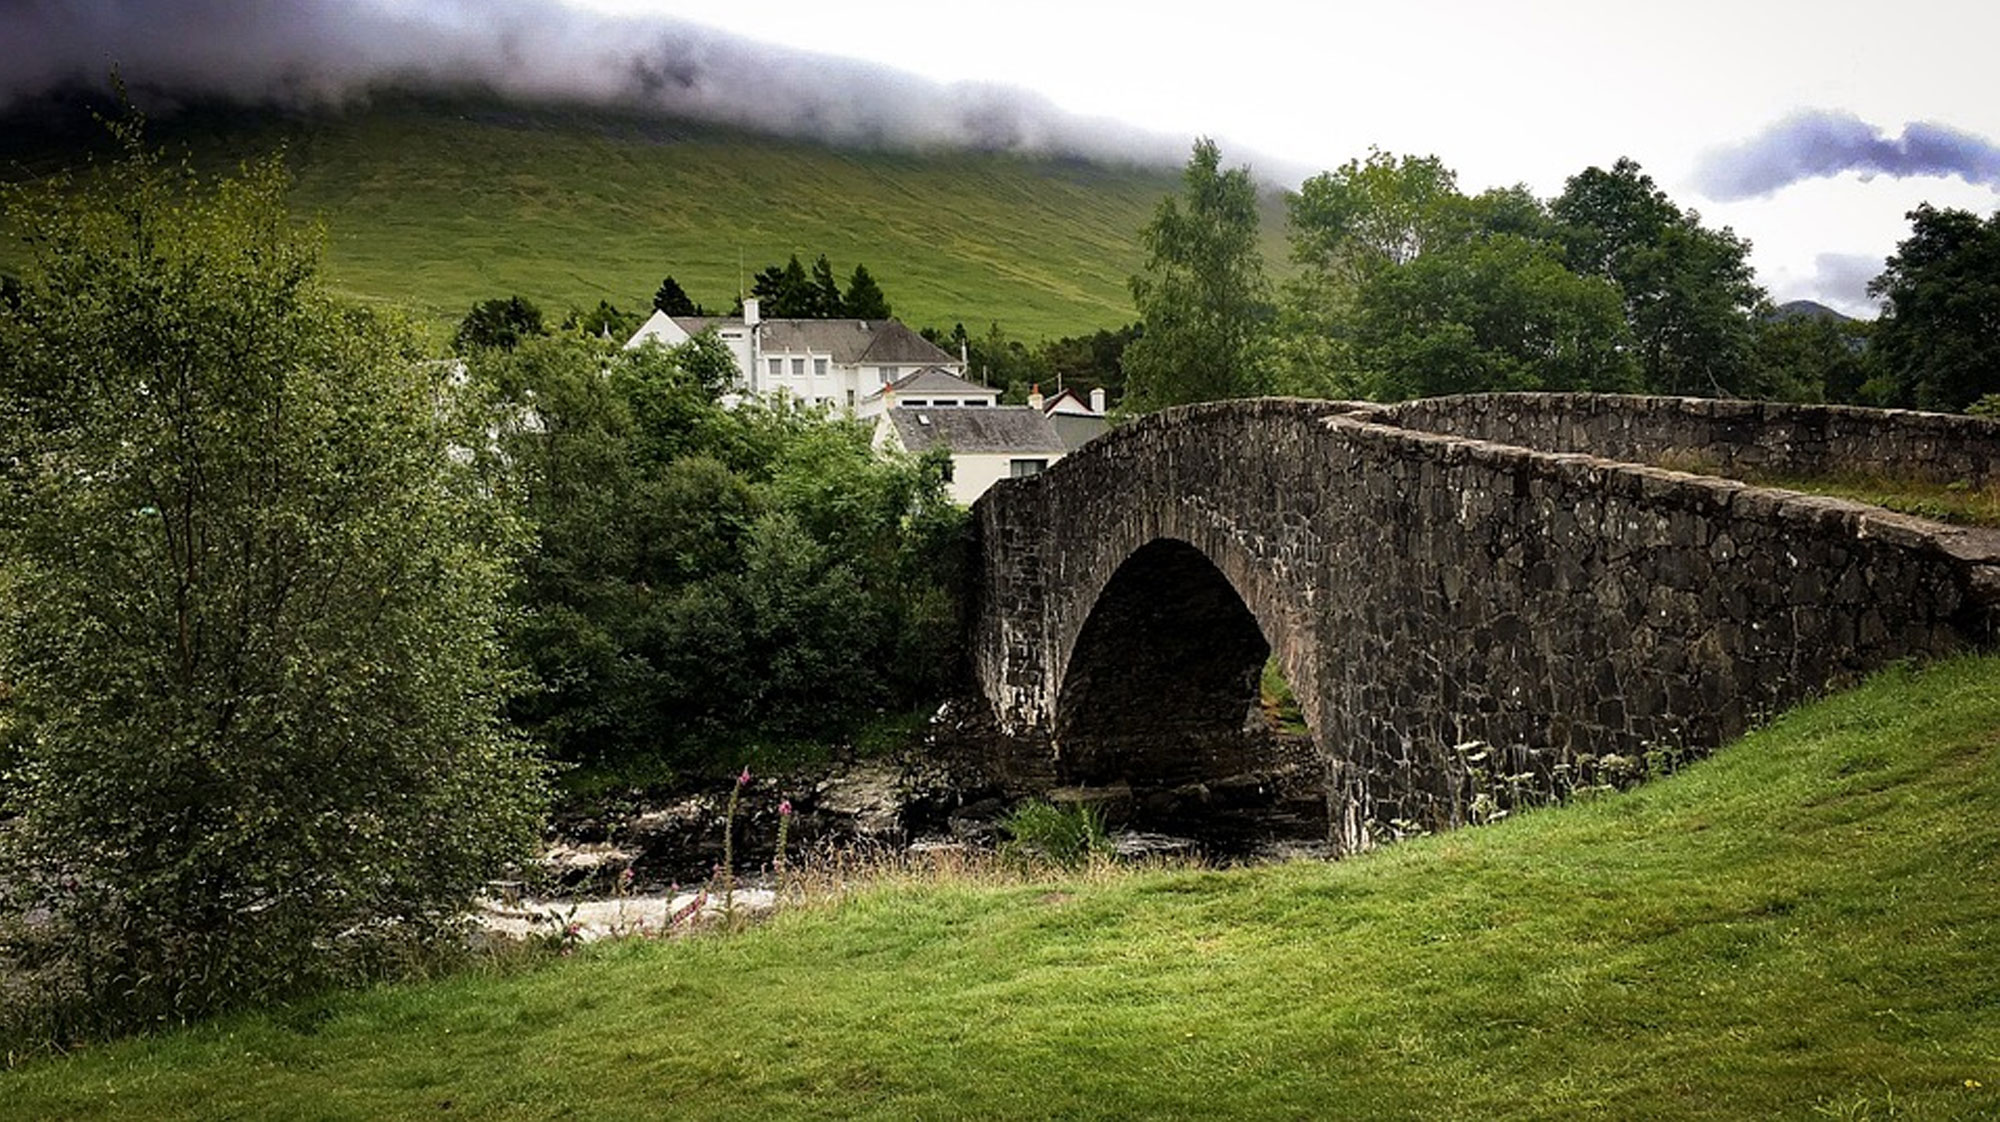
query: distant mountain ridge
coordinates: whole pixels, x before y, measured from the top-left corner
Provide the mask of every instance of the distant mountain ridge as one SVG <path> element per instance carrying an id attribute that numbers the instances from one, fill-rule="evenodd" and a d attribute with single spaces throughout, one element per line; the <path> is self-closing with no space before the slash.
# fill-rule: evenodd
<path id="1" fill-rule="evenodd" d="M 758 268 L 797 253 L 804 261 L 825 253 L 841 277 L 865 262 L 905 322 L 983 332 L 995 321 L 1013 338 L 1030 340 L 1122 325 L 1134 319 L 1128 280 L 1143 262 L 1137 233 L 1179 181 L 1177 171 L 956 150 L 919 153 L 845 150 L 628 110 L 504 102 L 487 95 L 384 94 L 364 106 L 326 112 L 191 105 L 149 124 L 149 140 L 209 171 L 225 171 L 243 158 L 283 146 L 296 179 L 294 210 L 323 220 L 328 233 L 327 270 L 336 285 L 364 299 L 407 306 L 435 324 L 454 320 L 478 300 L 519 293 L 555 316 L 605 300 L 628 312 L 645 312 L 662 278 L 670 273 L 700 303 L 725 309 Z M 34 179 L 79 165 L 85 153 L 110 149 L 87 99 L 45 98 L 0 119 L 0 180 Z M 1284 260 L 1280 210 L 1273 199 L 1266 215 L 1266 258 L 1274 268 Z M 15 268 L 26 250 L 13 235 L 0 245 L 0 269 Z"/>
<path id="2" fill-rule="evenodd" d="M 1802 319 L 1829 320 L 1837 322 L 1852 322 L 1856 319 L 1825 305 L 1809 299 L 1800 299 L 1787 302 L 1777 306 L 1772 312 L 1770 318 L 1782 320 Z"/>

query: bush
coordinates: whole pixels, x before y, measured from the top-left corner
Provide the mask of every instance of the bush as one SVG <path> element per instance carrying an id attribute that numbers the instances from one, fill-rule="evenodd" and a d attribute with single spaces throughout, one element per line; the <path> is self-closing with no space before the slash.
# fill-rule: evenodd
<path id="1" fill-rule="evenodd" d="M 138 1028 L 312 987 L 453 928 L 473 893 L 538 834 L 540 765 L 498 718 L 508 687 L 496 631 L 518 529 L 465 465 L 443 370 L 420 362 L 409 331 L 328 297 L 318 282 L 318 247 L 286 215 L 278 163 L 259 163 L 207 193 L 189 176 L 166 172 L 141 146 L 136 126 L 119 125 L 124 160 L 90 187 L 17 201 L 11 219 L 40 236 L 17 299 L 0 313 L 0 673 L 9 704 L 0 881 L 14 896 L 0 957 L 31 973 L 61 1035 Z"/>
<path id="2" fill-rule="evenodd" d="M 1002 829 L 1010 839 L 1008 850 L 1013 853 L 1035 855 L 1065 868 L 1077 868 L 1096 858 L 1110 855 L 1111 847 L 1101 814 L 1095 808 L 1077 804 L 1059 807 L 1044 800 L 1030 800 L 1013 809 L 1002 822 Z"/>

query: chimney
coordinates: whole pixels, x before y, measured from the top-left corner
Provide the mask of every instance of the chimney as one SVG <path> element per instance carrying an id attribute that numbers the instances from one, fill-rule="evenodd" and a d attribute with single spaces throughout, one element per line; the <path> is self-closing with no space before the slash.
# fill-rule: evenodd
<path id="1" fill-rule="evenodd" d="M 743 321 L 746 327 L 754 327 L 761 322 L 759 297 L 752 296 L 743 299 Z"/>
<path id="2" fill-rule="evenodd" d="M 1038 411 L 1044 409 L 1044 399 L 1038 383 L 1034 383 L 1027 399 L 1027 404 Z"/>
<path id="3" fill-rule="evenodd" d="M 1090 395 L 1090 407 L 1093 413 L 1103 415 L 1106 411 L 1106 397 L 1105 390 L 1101 386 L 1092 389 Z"/>

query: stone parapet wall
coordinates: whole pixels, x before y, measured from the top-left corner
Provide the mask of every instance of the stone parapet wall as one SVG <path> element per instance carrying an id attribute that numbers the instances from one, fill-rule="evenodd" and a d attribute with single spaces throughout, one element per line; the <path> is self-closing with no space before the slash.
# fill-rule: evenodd
<path id="1" fill-rule="evenodd" d="M 1655 417 L 1661 433 L 1677 413 L 1660 399 L 1576 399 L 1638 407 L 1586 412 L 1570 438 L 1553 408 L 1512 395 L 1385 407 L 1272 399 L 1192 407 L 1148 416 L 1086 446 L 1039 477 L 998 485 L 976 509 L 980 538 L 971 639 L 977 685 L 1003 729 L 1062 768 L 1107 735 L 1076 720 L 1078 711 L 1116 713 L 1118 741 L 1170 745 L 1219 711 L 1213 696 L 1263 655 L 1217 614 L 1216 590 L 1225 584 L 1282 663 L 1325 757 L 1335 840 L 1352 850 L 1404 831 L 1457 825 L 1470 817 L 1460 746 L 1482 740 L 1516 771 L 1548 784 L 1582 757 L 1710 748 L 1778 709 L 1889 662 L 1991 643 L 2000 593 L 2000 532 L 1955 528 L 1842 500 L 1817 498 L 1573 452 L 1540 450 L 1594 440 L 1632 455 L 1637 443 L 1679 446 L 1619 417 Z M 1449 421 L 1507 437 L 1506 442 L 1424 430 Z M 1686 426 L 1687 440 L 1720 440 L 1723 421 Z"/>
<path id="2" fill-rule="evenodd" d="M 1489 394 L 1432 398 L 1384 406 L 1361 406 L 1384 424 L 1547 451 L 1587 453 L 1615 460 L 1710 472 L 1810 477 L 1857 472 L 1979 487 L 1993 482 L 2000 467 L 2000 422 L 1971 416 L 1853 407 L 1692 398 L 1581 394 Z"/>

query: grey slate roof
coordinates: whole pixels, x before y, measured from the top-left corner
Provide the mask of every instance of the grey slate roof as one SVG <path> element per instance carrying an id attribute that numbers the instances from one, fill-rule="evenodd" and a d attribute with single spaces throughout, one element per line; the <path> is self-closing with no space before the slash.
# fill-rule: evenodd
<path id="1" fill-rule="evenodd" d="M 917 454 L 939 445 L 960 454 L 982 453 L 1061 454 L 1067 449 L 1046 416 L 1038 410 L 1025 406 L 896 408 L 885 411 L 905 449 Z"/>
<path id="2" fill-rule="evenodd" d="M 978 395 L 998 397 L 999 390 L 973 383 L 939 367 L 928 366 L 894 380 L 888 386 L 897 394 L 921 394 L 930 395 L 943 394 L 959 396 Z M 881 394 L 879 390 L 871 398 Z"/>
<path id="3" fill-rule="evenodd" d="M 772 319 L 760 323 L 761 349 L 767 355 L 815 353 L 829 355 L 833 362 L 843 365 L 902 365 L 954 363 L 955 358 L 896 320 L 832 319 L 828 320 Z M 742 327 L 741 318 L 678 316 L 673 321 L 692 336 L 709 327 Z"/>

